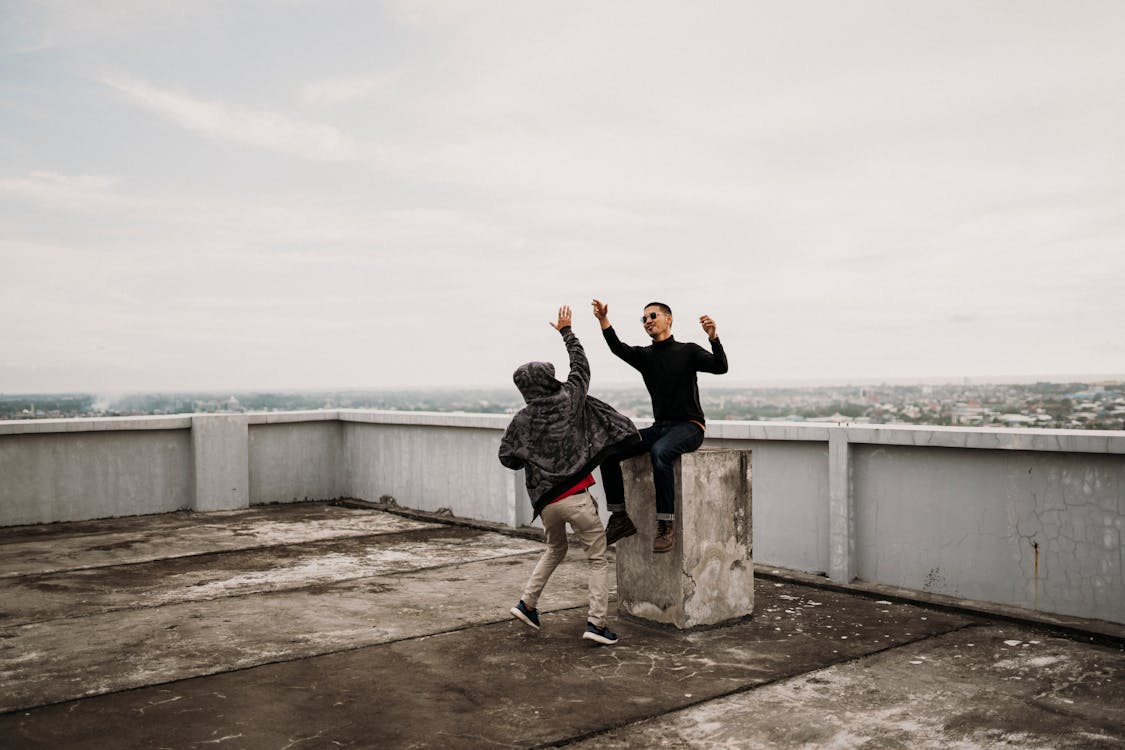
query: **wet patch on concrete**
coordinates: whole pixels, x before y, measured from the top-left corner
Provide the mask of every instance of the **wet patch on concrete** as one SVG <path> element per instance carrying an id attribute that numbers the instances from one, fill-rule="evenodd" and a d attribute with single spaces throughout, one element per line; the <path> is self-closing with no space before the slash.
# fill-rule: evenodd
<path id="1" fill-rule="evenodd" d="M 429 524 L 384 513 L 319 505 L 294 508 L 283 506 L 217 513 L 195 514 L 178 513 L 155 517 L 137 517 L 97 522 L 100 532 L 90 534 L 73 534 L 69 528 L 59 528 L 57 537 L 35 526 L 35 532 L 27 533 L 28 526 L 0 531 L 0 578 L 145 562 L 173 557 L 258 547 L 280 546 L 322 539 L 334 539 L 428 528 Z M 58 523 L 47 528 L 70 526 Z"/>
<path id="2" fill-rule="evenodd" d="M 162 530 L 169 531 L 197 526 L 204 519 L 215 521 L 235 518 L 243 521 L 268 520 L 275 522 L 305 523 L 310 520 L 327 520 L 340 517 L 338 511 L 345 508 L 330 503 L 318 502 L 298 502 L 285 504 L 257 505 L 247 509 L 201 513 L 185 510 L 152 515 L 117 517 L 79 521 L 0 527 L 0 545 L 15 541 L 30 541 L 42 537 L 50 537 L 55 543 L 78 537 L 93 537 L 99 534 L 116 533 L 131 527 L 143 527 L 152 531 Z"/>
<path id="3" fill-rule="evenodd" d="M 157 607 L 125 609 L 0 629 L 0 673 L 0 684 L 12 687 L 0 695 L 0 712 L 191 677 L 406 639 L 509 618 L 507 609 L 515 603 L 536 556 L 525 554 L 521 566 L 510 566 L 504 558 L 462 563 L 451 569 L 441 567 L 242 596 L 178 602 Z M 573 606 L 586 602 L 584 559 L 574 556 L 559 567 L 541 603 L 541 610 Z"/>
<path id="4" fill-rule="evenodd" d="M 380 645 L 111 695 L 0 717 L 0 731 L 20 731 L 31 747 L 68 746 L 106 722 L 128 717 L 128 741 L 143 745 L 163 728 L 174 727 L 179 741 L 168 746 L 195 747 L 219 737 L 239 735 L 240 746 L 282 746 L 297 737 L 315 735 L 326 745 L 369 746 L 403 747 L 442 744 L 452 747 L 503 745 L 528 746 L 580 738 L 752 687 L 967 626 L 965 618 L 900 605 L 874 619 L 879 624 L 869 632 L 860 623 L 877 605 L 868 600 L 793 586 L 763 592 L 759 601 L 767 607 L 793 604 L 780 595 L 795 597 L 814 610 L 798 626 L 769 620 L 686 634 L 619 621 L 611 623 L 623 639 L 617 647 L 598 647 L 580 638 L 586 617 L 583 606 L 542 613 L 543 630 L 534 632 L 510 618 L 491 624 L 485 611 L 454 620 L 459 607 L 449 595 L 458 589 L 418 572 L 405 587 L 416 595 L 414 604 L 398 599 L 381 612 L 402 631 L 416 634 Z M 466 568 L 476 598 L 501 589 L 510 598 L 492 605 L 490 614 L 505 613 L 513 590 L 530 566 L 505 580 L 495 567 Z M 581 598 L 584 581 L 572 571 L 569 587 Z M 870 637 L 839 639 L 842 626 Z M 423 635 L 426 623 L 443 623 L 447 630 Z M 349 598 L 337 591 L 333 609 L 344 607 Z M 891 643 L 875 638 L 874 630 L 892 635 Z M 50 733 L 36 736 L 34 726 Z"/>
<path id="5" fill-rule="evenodd" d="M 160 606 L 173 603 L 282 590 L 485 559 L 539 552 L 542 544 L 471 529 L 442 526 L 432 526 L 414 530 L 359 537 L 337 538 L 289 545 L 218 552 L 130 564 L 35 575 L 0 578 L 0 601 L 9 625 L 96 614 L 119 609 Z M 525 564 L 517 557 L 515 564 Z"/>

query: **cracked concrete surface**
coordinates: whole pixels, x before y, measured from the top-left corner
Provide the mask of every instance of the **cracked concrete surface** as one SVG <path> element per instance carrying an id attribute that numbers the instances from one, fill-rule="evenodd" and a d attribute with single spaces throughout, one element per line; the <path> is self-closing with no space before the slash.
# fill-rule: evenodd
<path id="1" fill-rule="evenodd" d="M 1123 662 L 1119 653 L 1091 662 L 1084 653 L 1085 645 L 1016 627 L 970 627 L 873 655 L 866 660 L 850 661 L 676 712 L 574 745 L 579 748 L 743 747 L 828 748 L 962 748 L 1014 747 L 1043 749 L 1119 747 L 1125 734 L 1125 706 L 1121 700 Z"/>
<path id="2" fill-rule="evenodd" d="M 1099 645 L 1010 622 L 758 577 L 753 617 L 735 625 L 681 634 L 610 616 L 622 640 L 615 647 L 598 647 L 580 639 L 585 617 L 585 557 L 574 553 L 560 566 L 541 599 L 543 630 L 533 631 L 507 615 L 542 548 L 539 543 L 501 534 L 319 503 L 200 515 L 185 514 L 0 530 L 0 746 L 26 748 L 378 747 L 843 748 L 1105 748 L 1125 745 L 1125 656 L 1119 640 Z"/>

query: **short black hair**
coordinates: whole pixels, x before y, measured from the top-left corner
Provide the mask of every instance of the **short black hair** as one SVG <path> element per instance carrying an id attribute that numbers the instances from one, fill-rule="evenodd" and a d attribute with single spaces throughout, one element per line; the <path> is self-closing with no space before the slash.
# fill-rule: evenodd
<path id="1" fill-rule="evenodd" d="M 651 302 L 646 304 L 644 309 L 655 306 L 661 309 L 661 311 L 670 316 L 672 315 L 672 311 L 670 307 L 666 304 L 661 302 Z"/>

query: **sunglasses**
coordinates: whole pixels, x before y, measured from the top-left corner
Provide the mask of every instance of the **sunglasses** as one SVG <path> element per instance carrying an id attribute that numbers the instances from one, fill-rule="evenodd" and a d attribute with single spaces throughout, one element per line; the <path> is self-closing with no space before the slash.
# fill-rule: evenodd
<path id="1" fill-rule="evenodd" d="M 660 313 L 656 312 L 651 312 L 646 315 L 642 315 L 641 320 L 642 324 L 643 324 L 650 320 L 655 320 Z"/>

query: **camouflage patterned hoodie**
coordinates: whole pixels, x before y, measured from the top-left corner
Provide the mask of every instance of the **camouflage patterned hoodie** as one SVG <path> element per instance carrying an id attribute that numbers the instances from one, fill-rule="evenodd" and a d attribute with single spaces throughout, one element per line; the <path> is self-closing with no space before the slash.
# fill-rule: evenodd
<path id="1" fill-rule="evenodd" d="M 498 458 L 504 466 L 515 470 L 524 469 L 527 489 L 536 517 L 552 499 L 576 484 L 608 457 L 639 441 L 639 433 L 630 420 L 607 404 L 589 395 L 590 369 L 581 344 L 568 325 L 560 330 L 570 358 L 570 373 L 565 384 L 556 380 L 553 364 L 545 362 L 530 362 L 520 366 L 512 376 L 527 405 L 514 416 L 501 441 Z"/>

